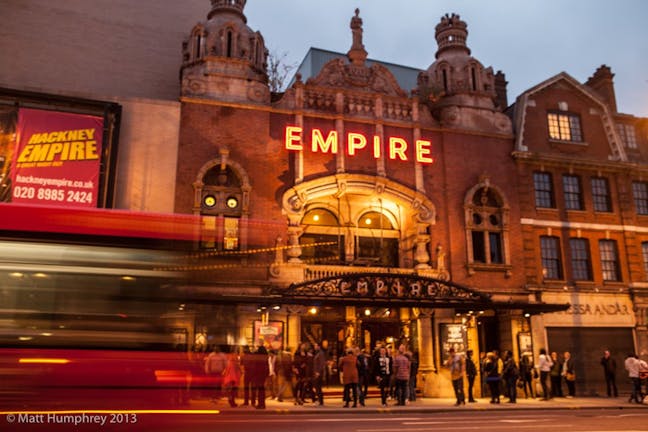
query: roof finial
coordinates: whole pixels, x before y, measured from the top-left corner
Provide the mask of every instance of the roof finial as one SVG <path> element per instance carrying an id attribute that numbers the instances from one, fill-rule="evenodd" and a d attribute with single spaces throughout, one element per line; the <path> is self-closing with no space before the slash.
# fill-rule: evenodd
<path id="1" fill-rule="evenodd" d="M 353 64 L 363 66 L 366 59 L 367 54 L 362 41 L 363 33 L 362 24 L 363 24 L 362 20 L 359 16 L 360 8 L 355 8 L 355 16 L 351 18 L 350 26 L 352 33 L 352 46 L 350 50 L 347 54 L 348 57 Z"/>

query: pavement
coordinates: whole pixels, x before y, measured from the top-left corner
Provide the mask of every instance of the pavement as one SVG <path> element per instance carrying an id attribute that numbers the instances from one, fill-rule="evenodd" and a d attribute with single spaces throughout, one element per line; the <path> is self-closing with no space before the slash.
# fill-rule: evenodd
<path id="1" fill-rule="evenodd" d="M 339 414 L 358 413 L 412 413 L 466 411 L 552 410 L 567 409 L 648 409 L 648 396 L 643 404 L 629 403 L 627 395 L 614 398 L 604 397 L 593 397 L 555 398 L 548 400 L 518 398 L 516 403 L 509 403 L 507 398 L 501 398 L 501 404 L 491 404 L 489 398 L 476 398 L 478 402 L 455 406 L 455 398 L 427 398 L 419 397 L 414 401 L 404 406 L 397 406 L 394 401 L 388 401 L 387 407 L 382 407 L 380 398 L 372 397 L 365 400 L 365 407 L 359 404 L 357 408 L 344 408 L 341 396 L 326 397 L 323 406 L 307 402 L 303 405 L 297 405 L 291 400 L 278 401 L 270 398 L 266 398 L 266 410 L 258 410 L 251 406 L 243 406 L 241 398 L 236 400 L 238 406 L 234 408 L 230 407 L 226 399 L 216 400 L 205 398 L 191 400 L 192 409 L 218 410 L 225 414 L 259 413 L 270 414 L 313 414 L 332 413 Z"/>

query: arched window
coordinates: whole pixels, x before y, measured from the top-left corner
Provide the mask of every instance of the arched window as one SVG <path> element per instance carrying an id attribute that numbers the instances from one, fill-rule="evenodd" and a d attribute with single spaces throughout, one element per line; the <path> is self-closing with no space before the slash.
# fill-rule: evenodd
<path id="1" fill-rule="evenodd" d="M 355 250 L 355 257 L 356 263 L 366 265 L 390 267 L 399 267 L 399 233 L 394 227 L 391 221 L 384 213 L 374 211 L 370 211 L 362 214 L 358 219 L 357 224 L 357 232 Z"/>
<path id="2" fill-rule="evenodd" d="M 496 188 L 490 185 L 487 179 L 478 185 L 472 188 L 467 195 L 464 206 L 465 212 L 467 255 L 468 266 L 470 273 L 480 269 L 497 268 L 504 268 L 510 273 L 510 261 L 508 248 L 509 214 L 508 208 L 500 191 Z"/>
<path id="3" fill-rule="evenodd" d="M 233 57 L 233 33 L 231 29 L 228 29 L 226 33 L 226 48 L 225 53 L 226 51 L 226 57 Z"/>
<path id="4" fill-rule="evenodd" d="M 198 27 L 193 30 L 191 41 L 191 60 L 195 61 L 200 59 L 204 56 L 205 52 L 205 47 L 204 49 L 205 41 L 205 31 L 202 27 Z"/>
<path id="5" fill-rule="evenodd" d="M 316 207 L 307 211 L 302 219 L 301 224 L 303 229 L 303 233 L 300 238 L 300 244 L 302 248 L 301 259 L 310 260 L 316 262 L 340 262 L 344 260 L 344 233 L 341 229 L 337 216 L 331 211 L 324 208 Z"/>

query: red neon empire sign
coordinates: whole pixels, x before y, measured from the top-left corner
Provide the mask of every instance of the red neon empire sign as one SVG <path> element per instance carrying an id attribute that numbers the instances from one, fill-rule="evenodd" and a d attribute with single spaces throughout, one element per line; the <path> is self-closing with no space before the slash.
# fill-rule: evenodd
<path id="1" fill-rule="evenodd" d="M 366 150 L 370 151 L 375 159 L 383 157 L 383 147 L 380 137 L 375 135 L 369 141 L 365 135 L 359 133 L 349 132 L 346 136 L 346 151 L 349 156 L 355 156 L 359 151 Z M 325 136 L 320 128 L 312 128 L 311 133 L 310 147 L 312 152 L 317 152 L 335 154 L 339 153 L 340 141 L 337 131 L 332 130 Z M 409 161 L 410 144 L 403 138 L 389 136 L 386 141 L 386 155 L 389 159 L 405 161 Z M 285 149 L 292 151 L 303 151 L 305 144 L 302 140 L 303 128 L 295 126 L 287 126 L 285 130 Z M 414 157 L 416 162 L 430 164 L 435 161 L 431 156 L 431 141 L 418 139 L 414 143 Z"/>

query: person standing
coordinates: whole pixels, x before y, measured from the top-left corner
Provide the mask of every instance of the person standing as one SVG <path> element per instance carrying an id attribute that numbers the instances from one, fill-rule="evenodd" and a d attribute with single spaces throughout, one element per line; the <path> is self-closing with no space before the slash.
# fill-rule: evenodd
<path id="1" fill-rule="evenodd" d="M 547 381 L 549 377 L 553 363 L 547 352 L 544 348 L 541 348 L 539 352 L 538 363 L 537 367 L 540 372 L 540 381 L 543 392 L 543 400 L 550 400 L 550 395 L 548 389 L 548 385 Z"/>
<path id="2" fill-rule="evenodd" d="M 609 350 L 605 350 L 600 362 L 603 368 L 607 391 L 607 397 L 618 397 L 618 392 L 616 382 L 616 371 L 617 367 L 615 359 L 611 355 Z"/>
<path id="3" fill-rule="evenodd" d="M 575 395 L 575 384 L 576 376 L 575 371 L 574 362 L 569 351 L 564 352 L 564 359 L 562 367 L 562 376 L 564 377 L 568 390 L 567 398 L 573 398 Z"/>
<path id="4" fill-rule="evenodd" d="M 405 402 L 408 383 L 410 375 L 410 361 L 405 355 L 406 349 L 404 345 L 400 345 L 398 349 L 398 353 L 393 361 L 395 381 L 395 389 L 398 406 L 405 406 Z"/>
<path id="5" fill-rule="evenodd" d="M 523 383 L 523 387 L 525 395 L 525 398 L 528 398 L 530 393 L 531 398 L 535 398 L 535 392 L 533 380 L 533 374 L 535 371 L 529 354 L 523 354 L 522 358 L 520 362 L 520 375 Z"/>
<path id="6" fill-rule="evenodd" d="M 360 405 L 365 407 L 365 399 L 367 398 L 369 381 L 371 371 L 370 370 L 370 359 L 364 348 L 358 352 L 357 357 L 358 364 L 357 364 L 359 380 L 358 389 Z"/>
<path id="7" fill-rule="evenodd" d="M 466 374 L 468 382 L 468 402 L 473 403 L 478 402 L 474 398 L 473 394 L 473 390 L 474 384 L 477 374 L 477 369 L 475 364 L 472 358 L 473 350 L 466 350 Z"/>
<path id="8" fill-rule="evenodd" d="M 228 397 L 228 401 L 231 407 L 237 407 L 235 400 L 236 395 L 238 391 L 238 387 L 240 383 L 242 372 L 239 354 L 236 349 L 236 347 L 232 347 L 227 357 L 227 364 L 224 373 L 223 385 L 226 390 L 227 388 Z"/>
<path id="9" fill-rule="evenodd" d="M 353 395 L 353 408 L 357 408 L 358 392 L 358 383 L 359 381 L 357 365 L 357 357 L 354 353 L 354 348 L 348 348 L 345 356 L 341 357 L 339 361 L 339 368 L 342 373 L 344 388 L 344 408 L 348 408 L 349 406 L 351 395 L 351 391 Z"/>
<path id="10" fill-rule="evenodd" d="M 279 350 L 276 363 L 278 385 L 277 398 L 278 402 L 283 402 L 283 397 L 287 388 L 290 389 L 294 399 L 294 391 L 292 385 L 292 355 L 289 348 L 285 350 Z"/>
<path id="11" fill-rule="evenodd" d="M 223 396 L 223 376 L 227 363 L 227 356 L 223 353 L 218 345 L 214 345 L 212 352 L 205 358 L 205 362 L 204 369 L 206 374 L 214 381 L 215 389 L 215 395 L 214 400 L 217 401 Z"/>
<path id="12" fill-rule="evenodd" d="M 634 353 L 629 353 L 625 361 L 625 368 L 628 372 L 628 375 L 632 383 L 632 392 L 628 402 L 632 402 L 634 401 L 640 404 L 643 404 L 644 395 L 642 394 L 640 372 L 642 370 L 648 369 L 648 364 L 644 361 L 639 359 Z"/>
<path id="13" fill-rule="evenodd" d="M 408 384 L 409 386 L 409 399 L 411 402 L 416 401 L 417 379 L 418 370 L 419 366 L 419 355 L 417 351 L 413 351 L 411 354 L 410 362 L 410 376 Z"/>
<path id="14" fill-rule="evenodd" d="M 244 399 L 243 406 L 248 406 L 253 389 L 252 376 L 253 363 L 253 359 L 250 347 L 246 345 L 243 348 L 243 352 L 240 361 L 243 371 L 243 389 Z"/>
<path id="15" fill-rule="evenodd" d="M 299 348 L 293 356 L 292 367 L 292 372 L 296 382 L 294 387 L 295 405 L 304 405 L 306 386 L 308 378 L 308 356 L 306 344 L 300 344 Z"/>
<path id="16" fill-rule="evenodd" d="M 563 397 L 562 386 L 562 371 L 563 365 L 561 360 L 556 352 L 551 353 L 552 366 L 550 371 L 551 393 L 552 397 Z"/>
<path id="17" fill-rule="evenodd" d="M 313 370 L 313 375 L 312 379 L 314 392 L 318 403 L 321 407 L 324 403 L 324 397 L 322 388 L 324 383 L 328 360 L 326 352 L 317 342 L 314 345 Z"/>
<path id="18" fill-rule="evenodd" d="M 387 398 L 389 391 L 390 383 L 392 372 L 392 358 L 388 356 L 387 349 L 381 346 L 378 350 L 378 356 L 375 357 L 373 362 L 374 370 L 374 375 L 380 390 L 381 400 L 382 407 L 387 407 Z"/>
<path id="19" fill-rule="evenodd" d="M 486 358 L 483 364 L 483 370 L 490 392 L 491 398 L 490 403 L 499 404 L 500 402 L 500 375 L 498 365 L 498 360 L 494 352 L 489 352 L 486 354 Z"/>
<path id="20" fill-rule="evenodd" d="M 251 402 L 253 406 L 258 409 L 265 409 L 265 383 L 269 373 L 268 354 L 266 349 L 264 346 L 260 346 L 252 356 L 252 371 L 251 369 L 252 377 L 251 376 L 252 384 Z"/>
<path id="21" fill-rule="evenodd" d="M 465 403 L 465 397 L 463 389 L 463 377 L 465 370 L 465 363 L 463 358 L 460 354 L 455 352 L 454 348 L 450 348 L 448 352 L 449 354 L 448 358 L 444 364 L 450 369 L 451 379 L 456 399 L 455 407 Z"/>
<path id="22" fill-rule="evenodd" d="M 503 370 L 503 377 L 505 380 L 508 391 L 509 403 L 516 403 L 517 395 L 517 382 L 519 378 L 519 370 L 515 362 L 512 351 L 508 350 L 505 353 L 504 365 Z"/>
<path id="23" fill-rule="evenodd" d="M 268 369 L 269 373 L 268 378 L 268 387 L 270 390 L 270 397 L 273 399 L 277 399 L 278 395 L 278 389 L 277 352 L 274 350 L 270 350 L 268 353 Z"/>

